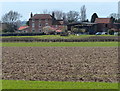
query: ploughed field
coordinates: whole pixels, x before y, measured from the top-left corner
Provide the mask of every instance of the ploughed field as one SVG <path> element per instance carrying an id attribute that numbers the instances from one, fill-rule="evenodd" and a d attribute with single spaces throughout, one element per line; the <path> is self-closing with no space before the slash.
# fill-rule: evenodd
<path id="1" fill-rule="evenodd" d="M 117 77 L 118 69 L 118 48 L 116 47 L 2 47 L 2 58 L 3 56 L 2 66 L 3 76 L 2 74 L 4 80 L 27 80 L 46 81 L 81 81 L 88 82 L 86 81 L 97 82 L 117 82 L 118 76 Z"/>

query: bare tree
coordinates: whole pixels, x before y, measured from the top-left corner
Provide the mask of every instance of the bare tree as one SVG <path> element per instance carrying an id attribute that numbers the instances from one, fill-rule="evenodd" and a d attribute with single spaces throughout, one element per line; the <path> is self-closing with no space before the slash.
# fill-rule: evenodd
<path id="1" fill-rule="evenodd" d="M 80 14 L 81 14 L 80 18 L 81 16 L 81 21 L 86 21 L 86 8 L 84 4 L 81 8 Z"/>
<path id="2" fill-rule="evenodd" d="M 68 22 L 67 18 L 67 14 L 65 13 L 63 13 L 63 18 L 64 24 L 67 24 Z"/>
<path id="3" fill-rule="evenodd" d="M 18 28 L 20 25 L 20 19 L 19 21 L 20 17 L 23 17 L 17 12 L 13 11 L 9 11 L 9 12 L 4 15 L 3 15 L 2 19 L 2 23 L 5 23 L 7 27 L 7 32 L 15 32 Z"/>
<path id="4" fill-rule="evenodd" d="M 67 14 L 67 21 L 70 23 L 77 22 L 79 19 L 79 12 L 75 11 L 69 11 Z"/>
<path id="5" fill-rule="evenodd" d="M 112 18 L 118 19 L 118 17 L 119 17 L 117 13 L 111 13 L 109 16 L 109 18 L 114 17 Z"/>
<path id="6" fill-rule="evenodd" d="M 44 11 L 43 9 L 43 14 L 50 14 L 50 13 L 46 8 Z"/>
<path id="7" fill-rule="evenodd" d="M 63 19 L 66 20 L 67 18 L 67 14 L 65 13 L 63 13 Z"/>
<path id="8" fill-rule="evenodd" d="M 56 11 L 53 11 L 55 15 L 55 18 L 58 20 L 63 19 L 63 12 L 59 10 L 54 10 Z"/>

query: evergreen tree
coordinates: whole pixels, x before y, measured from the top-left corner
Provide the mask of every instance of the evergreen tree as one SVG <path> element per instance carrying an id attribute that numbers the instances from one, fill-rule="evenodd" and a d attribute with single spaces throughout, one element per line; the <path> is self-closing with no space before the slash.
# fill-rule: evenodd
<path id="1" fill-rule="evenodd" d="M 29 26 L 29 21 L 28 22 L 27 20 L 26 25 Z"/>
<path id="2" fill-rule="evenodd" d="M 94 13 L 91 18 L 91 22 L 94 23 L 96 18 L 98 18 L 98 15 L 95 13 Z"/>
<path id="3" fill-rule="evenodd" d="M 33 17 L 33 15 L 31 11 L 30 17 Z"/>
<path id="4" fill-rule="evenodd" d="M 113 24 L 115 21 L 115 17 L 114 19 L 111 15 L 111 20 Z"/>

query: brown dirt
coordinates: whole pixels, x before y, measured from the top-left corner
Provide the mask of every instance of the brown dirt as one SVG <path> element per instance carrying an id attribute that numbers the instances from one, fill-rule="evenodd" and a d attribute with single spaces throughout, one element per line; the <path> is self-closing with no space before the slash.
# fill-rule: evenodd
<path id="1" fill-rule="evenodd" d="M 49 81 L 85 81 L 104 82 L 117 82 L 118 58 L 118 48 L 116 47 L 3 47 L 2 56 L 2 63 L 3 79 L 26 80 L 30 80 Z"/>

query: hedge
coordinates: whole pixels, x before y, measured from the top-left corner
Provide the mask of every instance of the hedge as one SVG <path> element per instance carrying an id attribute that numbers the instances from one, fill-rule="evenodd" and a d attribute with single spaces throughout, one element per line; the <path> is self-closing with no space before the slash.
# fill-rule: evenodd
<path id="1" fill-rule="evenodd" d="M 42 35 L 46 35 L 43 33 L 2 33 L 4 34 L 0 34 L 0 36 L 31 36 Z"/>
<path id="2" fill-rule="evenodd" d="M 107 37 L 100 36 L 102 37 L 98 36 L 91 36 L 93 37 L 78 39 L 46 39 L 32 38 L 2 38 L 2 42 L 109 42 L 113 41 L 116 42 L 120 41 L 120 37 L 114 36 L 113 38 L 112 36 L 110 37 L 111 36 Z"/>

